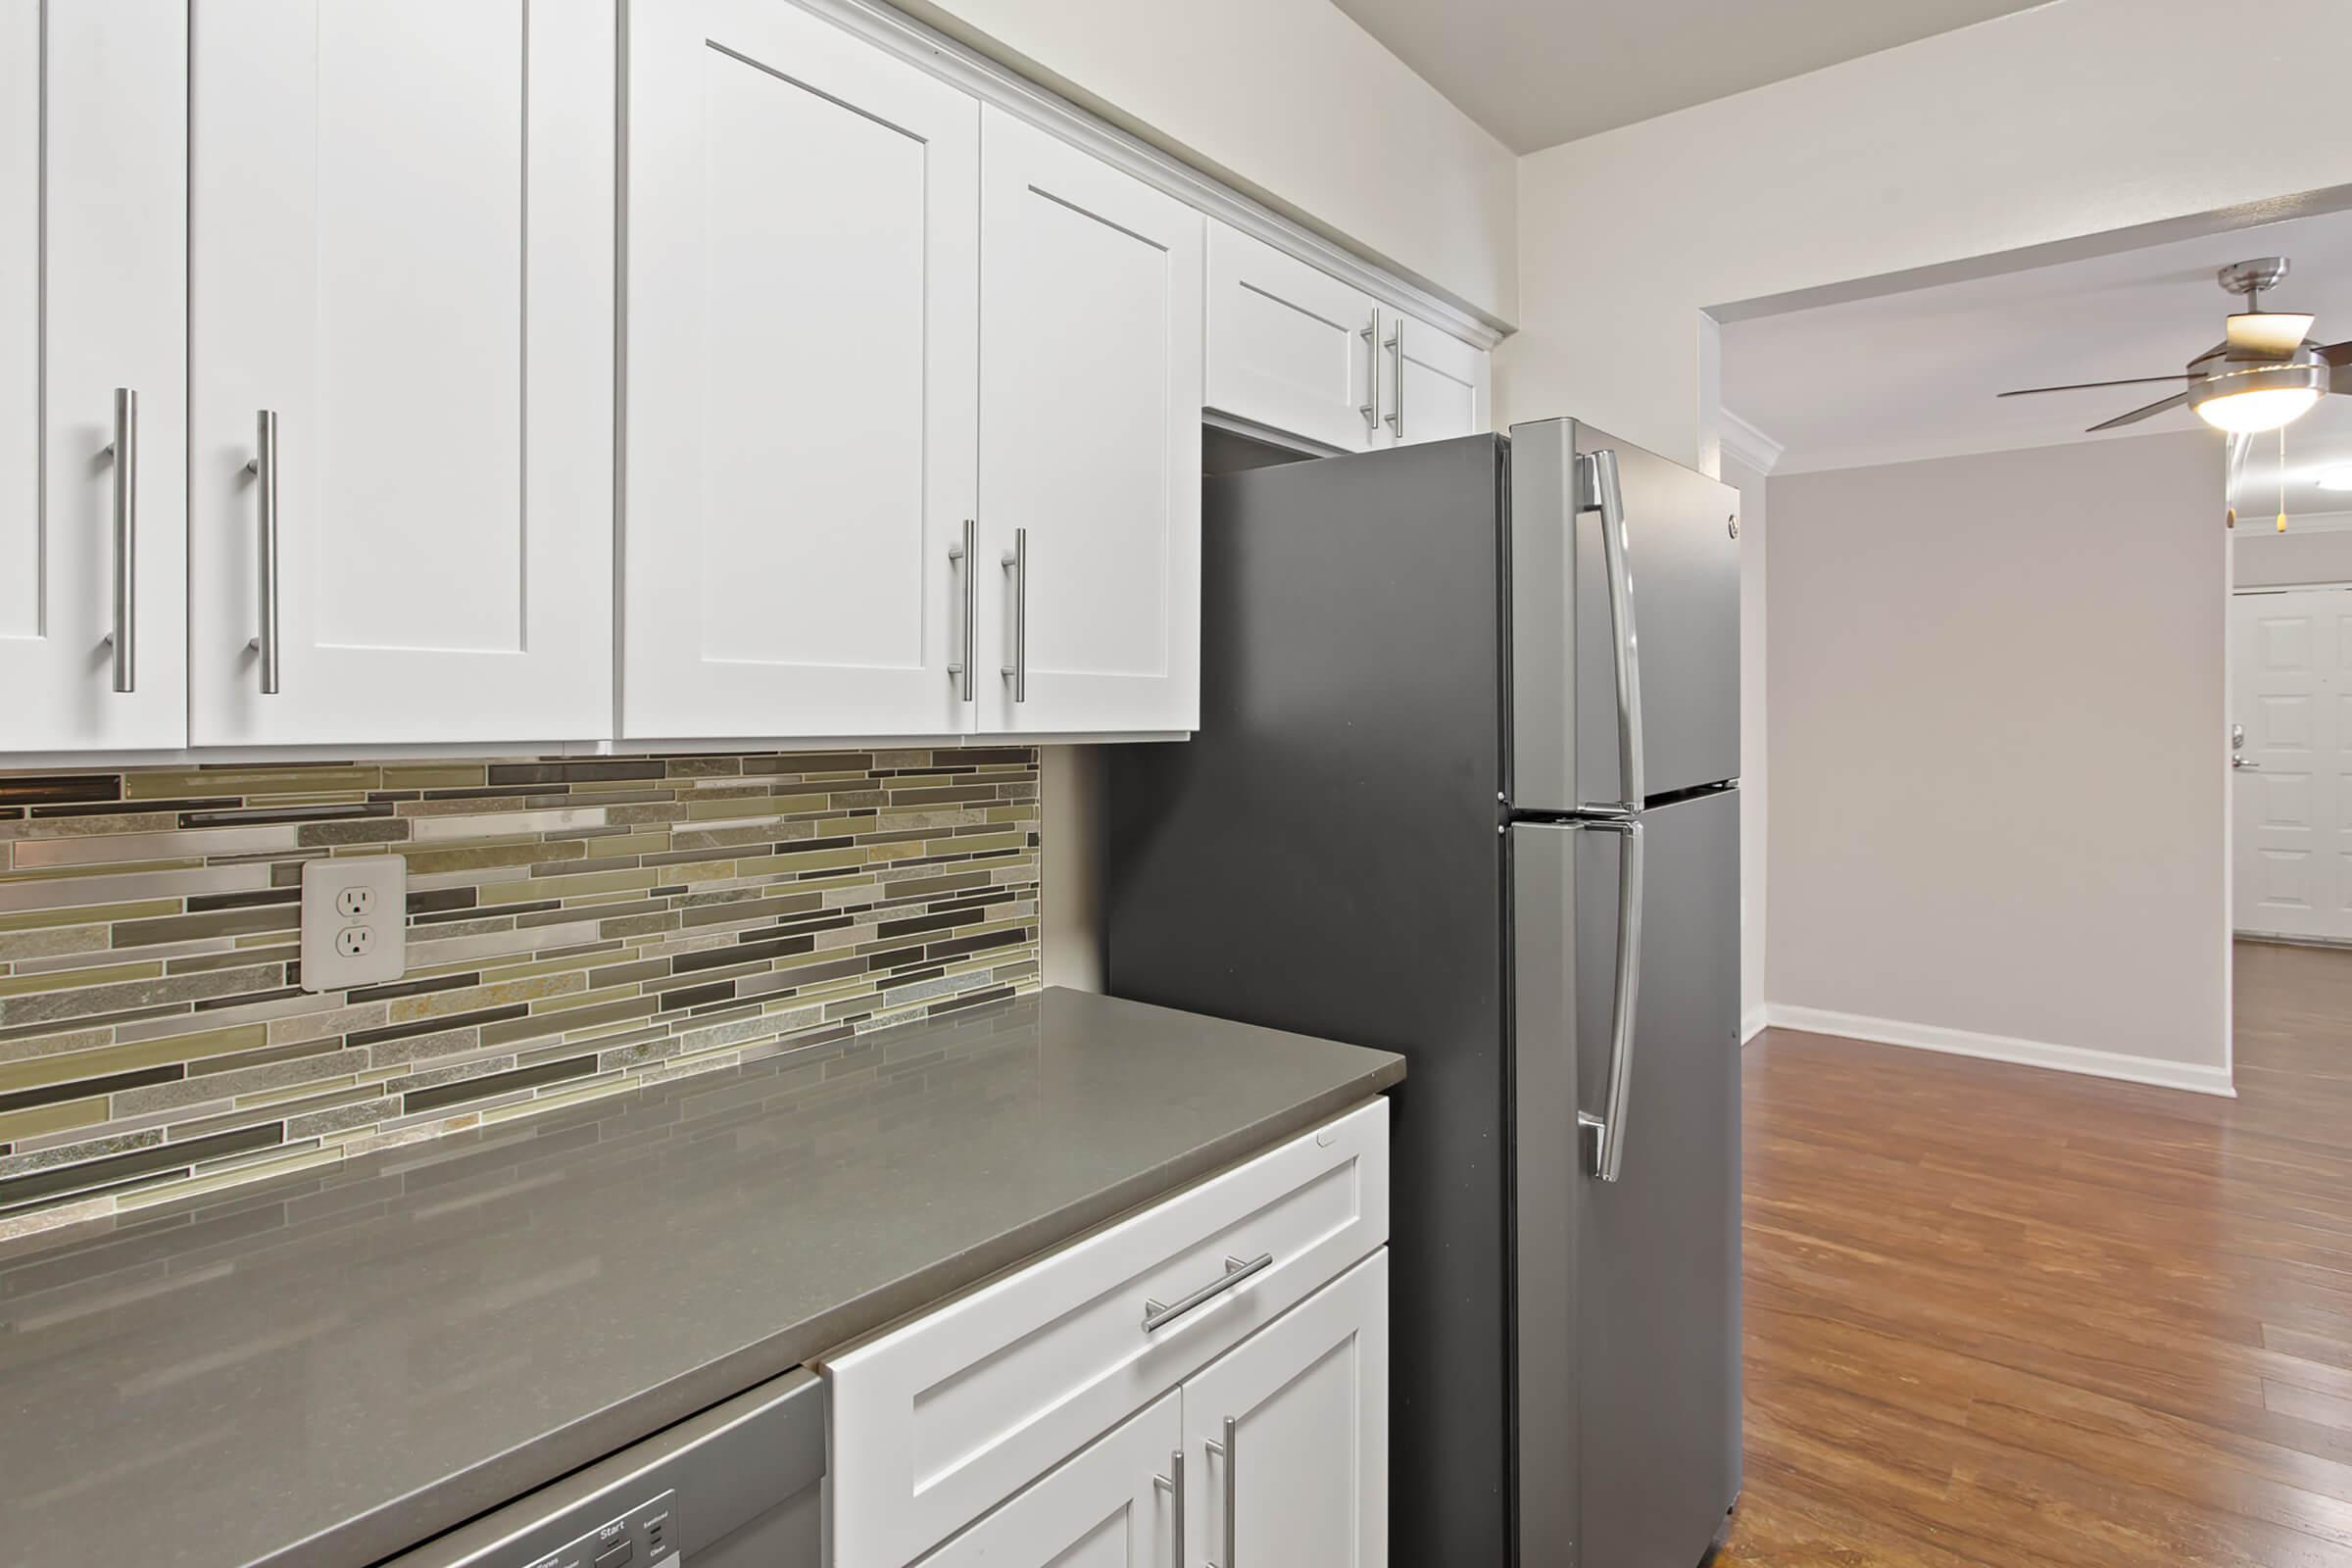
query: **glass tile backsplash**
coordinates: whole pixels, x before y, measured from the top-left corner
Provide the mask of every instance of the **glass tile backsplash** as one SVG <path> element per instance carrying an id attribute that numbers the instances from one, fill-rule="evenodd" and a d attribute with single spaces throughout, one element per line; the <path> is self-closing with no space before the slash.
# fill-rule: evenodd
<path id="1" fill-rule="evenodd" d="M 621 758 L 261 764 L 0 775 L 0 1237 L 118 1212 L 629 1090 L 636 1085 L 816 1045 L 1035 987 L 1039 972 L 1039 766 L 1032 747 Z M 398 982 L 313 994 L 299 988 L 299 878 L 306 859 L 387 853 L 408 858 L 407 972 Z"/>

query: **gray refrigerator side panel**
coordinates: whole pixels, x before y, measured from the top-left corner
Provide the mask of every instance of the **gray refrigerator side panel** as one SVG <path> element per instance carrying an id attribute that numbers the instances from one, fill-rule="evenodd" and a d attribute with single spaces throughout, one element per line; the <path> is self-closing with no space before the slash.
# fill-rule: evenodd
<path id="1" fill-rule="evenodd" d="M 1393 1096 L 1392 1561 L 1485 1568 L 1507 1561 L 1508 1408 L 1503 851 L 1497 816 L 1501 746 L 1499 559 L 1501 444 L 1491 435 L 1273 467 L 1209 481 L 1204 492 L 1201 725 L 1192 741 L 1109 749 L 1104 888 L 1109 990 L 1116 995 L 1393 1050 L 1408 1058 L 1408 1075 Z"/>
<path id="2" fill-rule="evenodd" d="M 1579 796 L 1579 687 L 1577 515 L 1575 509 L 1574 421 L 1555 419 L 1513 426 L 1509 451 L 1508 591 L 1510 610 L 1508 691 L 1511 708 L 1507 788 L 1513 806 L 1527 809 L 1566 810 L 1589 802 Z M 1612 779 L 1615 767 L 1614 688 L 1600 688 L 1609 728 L 1592 736 L 1592 744 L 1607 746 Z M 1608 657 L 1605 599 L 1596 624 L 1585 628 L 1588 635 L 1599 635 L 1598 657 Z"/>
<path id="3" fill-rule="evenodd" d="M 1736 490 L 1581 422 L 1574 435 L 1578 452 L 1615 451 L 1620 475 L 1641 670 L 1646 794 L 1657 796 L 1736 778 L 1740 771 L 1740 572 Z M 1617 784 L 1613 657 L 1598 514 L 1587 513 L 1578 526 L 1580 761 L 1587 801 L 1616 800 Z"/>
<path id="4" fill-rule="evenodd" d="M 1582 1568 L 1692 1568 L 1705 1553 L 1738 1491 L 1740 1470 L 1740 1063 L 1738 1038 L 1739 792 L 1730 789 L 1645 811 L 1641 980 L 1621 1179 L 1612 1185 L 1587 1178 L 1573 1184 L 1576 1298 L 1575 1334 L 1581 1429 Z M 1576 868 L 1576 965 L 1589 980 L 1576 994 L 1580 1103 L 1592 1110 L 1602 1104 L 1608 1065 L 1611 986 L 1589 978 L 1609 973 L 1617 927 L 1616 834 L 1580 833 Z"/>
<path id="5" fill-rule="evenodd" d="M 1576 1121 L 1579 1088 L 1577 895 L 1580 858 L 1593 844 L 1612 852 L 1623 839 L 1566 824 L 1516 823 L 1510 829 L 1514 1028 L 1512 1049 L 1515 1233 L 1514 1316 L 1517 1537 L 1523 1568 L 1549 1568 L 1576 1563 L 1580 1513 L 1575 1289 L 1575 1188 L 1585 1179 Z M 1605 989 L 1613 975 L 1605 954 L 1596 969 L 1581 973 Z"/>

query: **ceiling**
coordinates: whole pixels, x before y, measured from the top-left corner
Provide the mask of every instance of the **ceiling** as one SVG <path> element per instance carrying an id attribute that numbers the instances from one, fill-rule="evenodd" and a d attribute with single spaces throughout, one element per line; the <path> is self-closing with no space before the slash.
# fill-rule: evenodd
<path id="1" fill-rule="evenodd" d="M 2313 335 L 2324 343 L 2352 338 L 2352 213 L 2338 213 L 1990 277 L 1726 324 L 1722 337 L 1723 407 L 1784 446 L 1775 473 L 2205 428 L 2184 407 L 2097 437 L 2084 427 L 2178 390 L 2167 383 L 1997 400 L 2003 389 L 2173 372 L 2223 337 L 2223 318 L 2239 303 L 2215 285 L 2214 269 L 2232 261 L 2269 254 L 2287 255 L 2294 270 L 2267 306 L 2318 314 Z M 2318 474 L 2352 465 L 2352 397 L 2329 397 L 2287 429 L 2288 512 L 2352 512 L 2352 495 L 2317 490 Z M 2241 486 L 2241 511 L 2265 516 L 2277 511 L 2277 437 L 2255 440 Z"/>
<path id="2" fill-rule="evenodd" d="M 1782 0 L 1769 5 L 1723 0 L 1334 0 L 1337 5 L 1461 109 L 1516 152 L 1525 153 L 1751 88 L 2042 3 L 2034 0 Z"/>

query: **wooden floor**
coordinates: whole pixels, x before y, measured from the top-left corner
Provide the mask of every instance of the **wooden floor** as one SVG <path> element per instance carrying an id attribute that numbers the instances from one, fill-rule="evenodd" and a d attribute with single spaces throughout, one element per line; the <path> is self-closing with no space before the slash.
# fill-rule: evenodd
<path id="1" fill-rule="evenodd" d="M 2260 1565 L 2264 1568 L 2352 1568 L 2352 954 L 2245 944 L 2237 956 L 2236 1102 L 1771 1030 L 1745 1051 L 1746 1489 L 1720 1564 L 1794 1565 Z"/>

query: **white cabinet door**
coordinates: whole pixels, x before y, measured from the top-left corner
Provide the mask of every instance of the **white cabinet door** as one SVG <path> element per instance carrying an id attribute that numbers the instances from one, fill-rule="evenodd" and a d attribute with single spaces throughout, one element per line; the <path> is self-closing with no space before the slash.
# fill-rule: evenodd
<path id="1" fill-rule="evenodd" d="M 978 102 L 784 0 L 667 0 L 631 7 L 622 730 L 632 738 L 922 735 L 968 730 L 972 710 L 949 672 L 964 642 L 964 574 L 950 558 L 974 511 L 978 329 Z M 991 560 L 973 585 L 993 592 L 1002 577 Z"/>
<path id="2" fill-rule="evenodd" d="M 997 732 L 1191 731 L 1198 723 L 1203 218 L 1197 211 L 992 106 L 983 110 L 980 489 L 981 729 Z"/>
<path id="3" fill-rule="evenodd" d="M 190 739 L 194 745 L 386 743 L 585 738 L 610 734 L 615 24 L 612 0 L 406 0 L 395 6 L 302 0 L 213 0 L 192 9 Z M 263 592 L 263 505 L 275 490 L 275 595 Z M 261 411 L 276 415 L 274 472 L 252 472 Z M 266 694 L 264 648 L 273 624 L 278 690 Z"/>
<path id="4" fill-rule="evenodd" d="M 1225 1568 L 1384 1568 L 1388 1560 L 1388 1250 L 1384 1248 L 1183 1385 L 1188 1538 L 1184 1568 L 1212 1564 Z"/>
<path id="5" fill-rule="evenodd" d="M 178 0 L 51 5 L 16 0 L 0 8 L 0 751 L 176 748 L 186 743 L 184 588 L 186 6 Z M 118 388 L 136 395 L 122 408 L 130 462 L 117 449 Z"/>
<path id="6" fill-rule="evenodd" d="M 923 1560 L 922 1568 L 1179 1568 L 1174 1553 L 1174 1459 L 1183 1440 L 1180 1394 L 1173 1391 L 1006 1501 L 1002 1507 Z"/>
<path id="7" fill-rule="evenodd" d="M 1487 432 L 1491 427 L 1491 355 L 1411 317 L 1384 311 L 1381 328 L 1387 371 L 1382 418 L 1393 444 L 1410 444 Z"/>
<path id="8" fill-rule="evenodd" d="M 1204 402 L 1209 409 L 1343 451 L 1369 450 L 1385 432 L 1375 409 L 1379 309 L 1370 296 L 1225 222 L 1209 223 Z"/>

